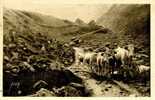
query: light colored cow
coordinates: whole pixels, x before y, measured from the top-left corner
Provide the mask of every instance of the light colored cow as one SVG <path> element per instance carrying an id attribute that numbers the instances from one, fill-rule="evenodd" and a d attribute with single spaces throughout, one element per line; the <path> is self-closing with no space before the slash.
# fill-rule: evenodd
<path id="1" fill-rule="evenodd" d="M 75 64 L 78 65 L 80 64 L 78 63 L 82 62 L 79 60 L 84 59 L 85 53 L 83 48 L 77 47 L 73 47 L 73 48 L 75 51 Z M 83 60 L 82 61 L 83 63 Z"/>
<path id="2" fill-rule="evenodd" d="M 139 65 L 138 67 L 137 65 L 139 73 L 141 73 L 146 72 L 150 70 L 150 67 L 148 66 L 143 65 Z"/>
<path id="3" fill-rule="evenodd" d="M 127 65 L 131 64 L 133 55 L 134 55 L 134 49 L 133 45 L 128 45 L 128 50 L 127 50 L 123 48 L 119 47 L 113 51 L 115 51 L 117 53 L 113 56 L 115 56 L 116 60 L 121 60 L 121 62 L 123 66 L 127 64 L 129 64 Z"/>
<path id="4" fill-rule="evenodd" d="M 98 69 L 99 74 L 102 75 L 102 73 L 107 71 L 108 66 L 109 67 L 108 63 L 109 65 L 108 58 L 108 57 L 106 53 L 104 52 L 100 52 L 98 53 L 97 54 L 97 59 L 96 57 L 97 60 L 96 61 Z"/>
<path id="5" fill-rule="evenodd" d="M 128 50 L 124 49 L 125 48 L 117 47 L 119 48 L 115 49 L 116 54 L 115 55 L 116 60 L 121 60 L 121 62 L 124 66 L 126 62 L 129 55 L 129 54 Z"/>
<path id="6" fill-rule="evenodd" d="M 86 64 L 88 60 L 88 64 L 91 65 L 94 58 L 95 60 L 97 53 L 93 52 L 85 52 L 84 57 L 83 63 Z"/>

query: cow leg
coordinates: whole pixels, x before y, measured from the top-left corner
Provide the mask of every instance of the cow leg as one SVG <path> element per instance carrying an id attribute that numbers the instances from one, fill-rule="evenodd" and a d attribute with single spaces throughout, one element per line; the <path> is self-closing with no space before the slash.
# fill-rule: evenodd
<path id="1" fill-rule="evenodd" d="M 75 64 L 78 65 L 79 65 L 79 61 L 80 63 L 79 58 L 80 57 L 76 57 L 75 60 Z"/>
<path id="2" fill-rule="evenodd" d="M 86 61 L 86 60 L 84 57 L 83 62 L 84 65 Z"/>
<path id="3" fill-rule="evenodd" d="M 96 70 L 98 74 L 99 64 L 99 59 L 97 57 L 96 65 L 97 69 L 96 67 L 97 70 Z"/>
<path id="4" fill-rule="evenodd" d="M 90 58 L 89 63 L 91 66 L 92 64 L 92 58 Z"/>
<path id="5" fill-rule="evenodd" d="M 101 67 L 101 76 L 103 76 L 103 71 L 104 65 L 103 64 L 103 60 L 102 58 L 100 63 Z"/>
<path id="6" fill-rule="evenodd" d="M 98 67 L 98 72 L 97 70 L 98 74 L 99 76 L 100 74 L 100 69 L 101 71 L 100 64 L 100 60 L 99 58 Z"/>

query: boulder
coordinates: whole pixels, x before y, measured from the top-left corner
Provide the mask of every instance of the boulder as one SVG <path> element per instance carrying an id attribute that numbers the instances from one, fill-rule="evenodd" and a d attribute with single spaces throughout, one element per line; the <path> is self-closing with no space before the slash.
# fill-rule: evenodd
<path id="1" fill-rule="evenodd" d="M 48 85 L 48 83 L 44 82 L 46 81 L 40 80 L 38 81 L 33 85 L 33 89 L 35 90 L 39 90 L 43 88 L 46 88 Z"/>
<path id="2" fill-rule="evenodd" d="M 64 86 L 62 87 L 57 90 L 58 92 L 58 94 L 56 95 L 61 96 L 82 96 L 82 92 L 78 89 L 75 88 L 71 86 Z"/>
<path id="3" fill-rule="evenodd" d="M 72 41 L 68 44 L 71 46 L 74 46 L 76 43 Z"/>
<path id="4" fill-rule="evenodd" d="M 53 92 L 43 88 L 40 89 L 40 90 L 35 93 L 35 94 L 29 96 L 36 97 L 41 97 L 44 96 L 42 97 L 52 96 L 56 96 Z"/>
<path id="5" fill-rule="evenodd" d="M 76 37 L 72 37 L 71 40 L 72 41 L 76 39 Z"/>

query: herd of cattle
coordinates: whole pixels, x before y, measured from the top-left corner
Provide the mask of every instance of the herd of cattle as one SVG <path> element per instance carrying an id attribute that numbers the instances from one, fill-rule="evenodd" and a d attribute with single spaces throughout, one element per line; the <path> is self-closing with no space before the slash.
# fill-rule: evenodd
<path id="1" fill-rule="evenodd" d="M 119 73 L 121 69 L 125 69 L 132 68 L 138 71 L 138 73 L 142 73 L 150 70 L 150 68 L 149 66 L 141 65 L 136 64 L 136 67 L 133 59 L 135 57 L 134 50 L 134 45 L 132 44 L 130 44 L 125 47 L 124 48 L 116 45 L 114 49 L 111 49 L 107 46 L 106 46 L 104 51 L 100 52 L 97 52 L 92 50 L 88 50 L 84 48 L 80 47 L 73 47 L 73 48 L 75 51 L 75 64 L 78 65 L 82 65 L 80 64 L 87 65 L 88 65 L 92 72 L 96 71 L 97 74 L 103 76 L 104 74 L 104 76 L 108 74 L 109 75 L 117 74 Z"/>

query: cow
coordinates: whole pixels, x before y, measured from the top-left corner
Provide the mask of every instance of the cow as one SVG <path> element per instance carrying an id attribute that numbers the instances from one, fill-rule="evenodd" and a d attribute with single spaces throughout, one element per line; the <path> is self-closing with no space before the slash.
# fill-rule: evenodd
<path id="1" fill-rule="evenodd" d="M 122 65 L 124 66 L 127 65 L 131 66 L 132 58 L 134 54 L 134 48 L 131 44 L 130 46 L 129 44 L 128 49 L 123 48 L 119 47 L 114 50 L 115 51 L 115 55 L 114 55 L 116 60 L 120 61 L 118 60 L 120 60 Z"/>
<path id="2" fill-rule="evenodd" d="M 144 83 L 145 87 L 147 85 L 147 81 L 150 81 L 150 66 L 141 65 L 137 65 L 139 66 L 136 66 L 138 72 L 138 76 L 137 74 L 138 78 L 137 76 L 138 80 L 142 83 Z"/>
<path id="3" fill-rule="evenodd" d="M 137 66 L 138 71 L 140 74 L 144 72 L 146 72 L 150 70 L 150 67 L 148 66 L 142 65 L 138 65 L 140 66 Z"/>
<path id="4" fill-rule="evenodd" d="M 97 60 L 96 61 L 98 69 L 99 74 L 102 75 L 103 72 L 107 72 L 107 68 L 109 67 L 109 63 L 107 54 L 104 52 L 98 52 L 97 55 L 97 59 L 96 57 Z"/>
<path id="5" fill-rule="evenodd" d="M 77 47 L 73 47 L 73 48 L 75 51 L 75 64 L 78 65 L 79 65 L 80 62 L 84 62 L 83 61 L 85 55 L 85 52 L 83 48 Z"/>
<path id="6" fill-rule="evenodd" d="M 93 52 L 85 52 L 83 62 L 83 64 L 86 64 L 88 60 L 88 64 L 91 65 L 94 58 L 96 58 L 97 53 Z"/>

